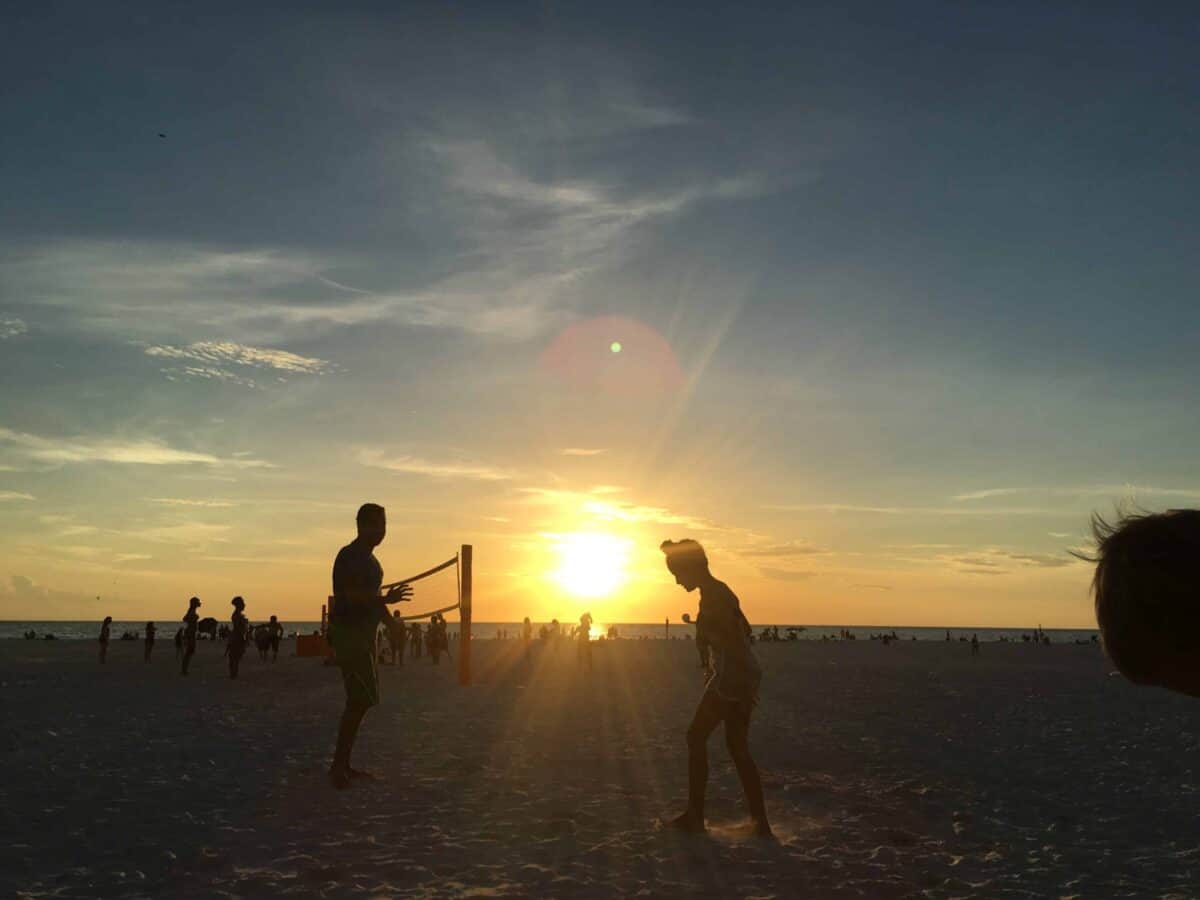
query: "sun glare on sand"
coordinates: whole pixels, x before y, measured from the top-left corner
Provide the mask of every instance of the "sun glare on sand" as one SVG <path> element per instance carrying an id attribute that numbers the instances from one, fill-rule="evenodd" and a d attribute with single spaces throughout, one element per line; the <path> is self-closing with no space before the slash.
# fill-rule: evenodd
<path id="1" fill-rule="evenodd" d="M 608 534 L 585 532 L 563 534 L 558 543 L 559 565 L 554 574 L 555 579 L 566 591 L 575 596 L 593 598 L 608 596 L 620 587 L 627 579 L 626 570 L 629 552 L 629 541 Z"/>

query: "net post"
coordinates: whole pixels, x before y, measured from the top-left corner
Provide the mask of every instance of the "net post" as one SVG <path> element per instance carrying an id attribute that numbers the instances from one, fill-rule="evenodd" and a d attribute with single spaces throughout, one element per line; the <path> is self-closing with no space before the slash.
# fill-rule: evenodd
<path id="1" fill-rule="evenodd" d="M 460 685 L 469 685 L 471 680 L 470 664 L 471 654 L 472 588 L 473 545 L 462 545 L 459 559 L 461 583 L 460 609 L 459 680 Z"/>

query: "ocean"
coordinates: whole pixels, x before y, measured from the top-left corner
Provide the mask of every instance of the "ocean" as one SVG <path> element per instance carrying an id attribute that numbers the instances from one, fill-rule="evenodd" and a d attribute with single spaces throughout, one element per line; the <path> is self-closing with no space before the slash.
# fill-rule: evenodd
<path id="1" fill-rule="evenodd" d="M 827 624 L 807 625 L 769 625 L 755 624 L 756 635 L 764 628 L 778 628 L 781 638 L 787 638 L 789 628 L 804 629 L 796 632 L 799 640 L 820 640 L 824 637 L 835 638 L 846 631 L 858 640 L 868 640 L 873 635 L 895 633 L 901 640 L 944 641 L 948 632 L 952 640 L 968 639 L 975 633 L 983 643 L 1005 640 L 1020 642 L 1023 635 L 1030 635 L 1035 628 L 997 628 L 952 626 L 922 627 L 898 625 L 875 625 L 867 626 Z M 26 632 L 33 630 L 40 640 L 46 633 L 65 640 L 96 640 L 101 626 L 99 620 L 77 621 L 51 621 L 13 620 L 0 622 L 0 639 L 21 639 Z M 615 623 L 620 638 L 641 639 L 685 638 L 691 635 L 691 626 L 673 620 L 666 633 L 662 623 Z M 502 630 L 511 638 L 520 637 L 520 622 L 474 622 L 472 632 L 475 639 L 495 639 Z M 1091 640 L 1097 633 L 1095 629 L 1043 629 L 1053 643 L 1071 643 Z M 146 621 L 113 621 L 111 629 L 112 640 L 120 640 L 123 632 L 131 632 L 141 639 Z M 287 636 L 312 633 L 319 630 L 320 623 L 315 621 L 282 621 Z M 180 623 L 175 620 L 157 620 L 157 640 L 171 642 Z M 448 622 L 448 633 L 457 634 L 458 622 Z M 535 636 L 543 623 L 534 622 Z M 600 631 L 606 631 L 611 623 L 604 623 Z M 569 629 L 571 623 L 563 622 L 564 629 Z"/>

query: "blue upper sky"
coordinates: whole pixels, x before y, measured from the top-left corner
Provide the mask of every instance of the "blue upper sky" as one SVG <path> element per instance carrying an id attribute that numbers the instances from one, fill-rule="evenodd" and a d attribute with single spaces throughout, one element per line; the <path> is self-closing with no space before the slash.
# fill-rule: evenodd
<path id="1" fill-rule="evenodd" d="M 601 528 L 631 542 L 631 585 L 610 618 L 652 619 L 677 600 L 657 580 L 657 539 L 690 531 L 713 546 L 767 620 L 1085 624 L 1087 570 L 1064 553 L 1082 541 L 1088 513 L 1131 498 L 1153 508 L 1195 503 L 1197 283 L 1200 26 L 1190 5 L 941 3 L 721 6 L 595 3 L 121 5 L 36 3 L 7 10 L 0 64 L 0 615 L 32 617 L 39 602 L 75 609 L 98 592 L 148 612 L 203 588 L 322 595 L 328 562 L 358 502 L 374 496 L 405 515 L 413 534 L 394 540 L 395 567 L 472 539 L 505 614 L 513 596 L 535 592 L 557 535 Z M 587 355 L 621 339 L 622 354 Z"/>

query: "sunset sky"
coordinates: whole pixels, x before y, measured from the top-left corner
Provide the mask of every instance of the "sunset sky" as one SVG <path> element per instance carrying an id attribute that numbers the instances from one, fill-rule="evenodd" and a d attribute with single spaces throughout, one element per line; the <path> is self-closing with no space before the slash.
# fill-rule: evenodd
<path id="1" fill-rule="evenodd" d="M 1153 510 L 1197 504 L 1200 180 L 1199 31 L 1192 6 L 912 3 L 816 9 L 619 3 L 178 5 L 28 4 L 6 16 L 0 85 L 0 618 L 178 618 L 193 593 L 224 618 L 232 594 L 246 595 L 252 617 L 317 618 L 336 550 L 353 536 L 355 508 L 368 499 L 388 507 L 391 534 L 377 552 L 389 578 L 406 576 L 475 545 L 477 620 L 595 616 L 597 621 L 657 621 L 695 607 L 661 566 L 660 540 L 697 537 L 754 622 L 1090 626 L 1089 567 L 1067 553 L 1083 544 L 1089 514 L 1131 500 Z"/>

